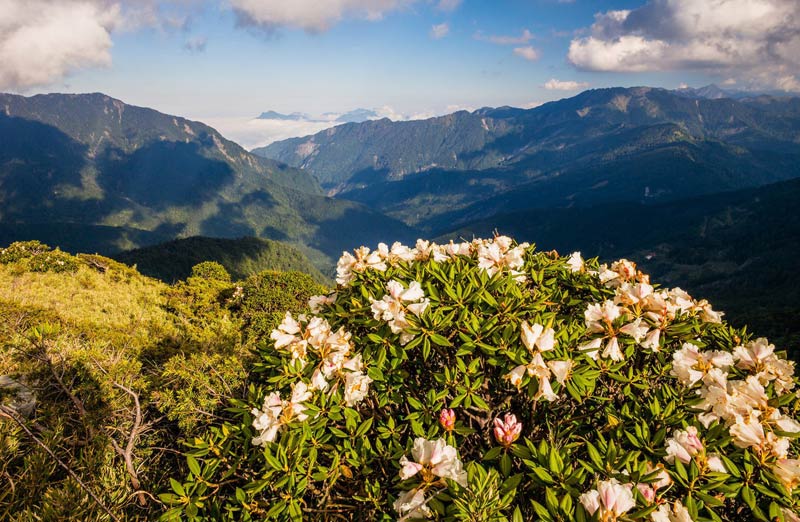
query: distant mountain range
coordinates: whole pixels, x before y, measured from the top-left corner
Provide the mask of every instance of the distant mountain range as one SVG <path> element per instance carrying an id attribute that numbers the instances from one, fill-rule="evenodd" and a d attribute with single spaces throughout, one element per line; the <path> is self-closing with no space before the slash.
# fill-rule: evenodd
<path id="1" fill-rule="evenodd" d="M 333 258 L 364 241 L 372 242 L 416 235 L 409 227 L 357 203 L 325 197 L 315 179 L 307 172 L 249 153 L 205 124 L 126 104 L 102 94 L 18 96 L 0 93 L 0 230 L 10 240 L 30 237 L 13 237 L 14 231 L 38 230 L 48 236 L 47 227 L 71 230 L 73 235 L 82 236 L 83 250 L 93 250 L 90 239 L 99 231 L 96 249 L 107 253 L 176 237 L 196 235 L 223 237 L 255 236 L 299 243 L 319 266 L 329 266 Z"/>
<path id="2" fill-rule="evenodd" d="M 339 126 L 311 136 L 281 141 L 253 152 L 310 172 L 331 195 L 360 202 L 435 234 L 471 221 L 514 209 L 583 206 L 617 201 L 658 202 L 767 184 L 800 176 L 800 98 L 755 97 L 736 100 L 730 98 L 712 99 L 691 97 L 668 90 L 643 87 L 592 90 L 529 110 L 506 108 L 461 112 L 421 121 L 399 122 L 380 120 Z"/>
<path id="3" fill-rule="evenodd" d="M 290 114 L 284 114 L 271 110 L 263 112 L 256 119 L 265 120 L 294 121 L 317 122 L 352 123 L 359 123 L 380 118 L 379 114 L 372 110 L 360 108 L 343 113 L 326 112 L 318 118 L 305 113 L 298 112 L 294 112 Z"/>

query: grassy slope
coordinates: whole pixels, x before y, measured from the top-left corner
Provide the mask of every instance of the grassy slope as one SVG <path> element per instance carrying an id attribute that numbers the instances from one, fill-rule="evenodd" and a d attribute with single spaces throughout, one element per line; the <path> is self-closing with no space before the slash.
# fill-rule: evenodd
<path id="1" fill-rule="evenodd" d="M 0 247 L 0 376 L 29 386 L 37 401 L 33 413 L 21 421 L 68 466 L 120 520 L 151 520 L 157 518 L 163 507 L 152 498 L 169 487 L 167 477 L 185 474 L 183 458 L 175 458 L 183 440 L 219 414 L 227 399 L 243 390 L 250 340 L 275 327 L 285 310 L 302 311 L 309 296 L 325 290 L 303 274 L 266 272 L 240 282 L 241 296 L 233 300 L 234 283 L 193 277 L 176 285 L 167 285 L 113 260 L 95 255 L 72 256 L 58 251 L 45 252 L 37 257 L 10 261 Z M 101 522 L 108 519 L 101 508 L 33 439 L 6 417 L 0 424 L 0 520 L 53 520 Z M 133 462 L 141 488 L 149 494 L 140 505 L 123 459 L 110 440 L 125 448 L 136 409 L 131 396 L 117 385 L 124 386 L 138 395 L 145 430 L 134 438 Z M 0 386 L 0 405 L 6 407 L 18 398 Z M 44 265 L 63 272 L 38 271 Z"/>

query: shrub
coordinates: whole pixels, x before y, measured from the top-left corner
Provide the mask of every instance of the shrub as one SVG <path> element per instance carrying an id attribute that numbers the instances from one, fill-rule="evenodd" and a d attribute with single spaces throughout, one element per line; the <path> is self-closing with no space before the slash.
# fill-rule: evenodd
<path id="1" fill-rule="evenodd" d="M 263 339 L 268 339 L 271 331 L 276 328 L 287 311 L 296 312 L 306 311 L 306 303 L 311 296 L 324 292 L 325 287 L 315 282 L 310 275 L 299 272 L 287 272 L 265 271 L 248 278 L 241 283 L 241 289 L 236 296 L 238 304 L 237 315 L 244 321 L 243 332 L 246 339 L 256 342 Z"/>
<path id="2" fill-rule="evenodd" d="M 364 247 L 339 259 L 336 294 L 311 299 L 313 315 L 287 313 L 258 354 L 247 400 L 233 402 L 235 417 L 188 443 L 188 475 L 160 498 L 171 507 L 163 518 L 222 519 L 404 520 L 433 518 L 447 520 L 798 520 L 800 472 L 794 366 L 765 341 L 726 325 L 707 302 L 694 300 L 680 289 L 659 289 L 628 260 L 600 266 L 575 254 L 567 258 L 501 238 L 440 246 L 420 241 L 413 250 L 398 244 L 372 252 Z"/>
<path id="3" fill-rule="evenodd" d="M 192 267 L 191 277 L 215 280 L 227 282 L 231 282 L 231 276 L 222 264 L 212 261 L 206 261 L 201 263 L 197 264 Z"/>
<path id="4" fill-rule="evenodd" d="M 14 242 L 4 249 L 0 249 L 0 264 L 8 264 L 16 262 L 20 260 L 29 258 L 37 254 L 48 252 L 51 250 L 49 246 L 35 240 L 34 241 L 18 242 Z"/>

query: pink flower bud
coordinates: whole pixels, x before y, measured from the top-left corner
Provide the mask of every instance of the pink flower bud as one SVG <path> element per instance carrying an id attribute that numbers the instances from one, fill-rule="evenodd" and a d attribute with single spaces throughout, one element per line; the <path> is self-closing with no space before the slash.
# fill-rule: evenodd
<path id="1" fill-rule="evenodd" d="M 505 447 L 508 447 L 519 438 L 522 429 L 522 425 L 513 414 L 507 413 L 502 420 L 499 417 L 494 419 L 494 434 L 497 441 Z"/>
<path id="2" fill-rule="evenodd" d="M 652 503 L 655 499 L 656 495 L 656 491 L 652 485 L 645 483 L 638 483 L 636 486 L 643 496 L 648 503 Z"/>
<path id="3" fill-rule="evenodd" d="M 439 421 L 441 426 L 445 431 L 449 432 L 453 430 L 454 428 L 456 418 L 454 410 L 446 408 L 440 411 Z"/>

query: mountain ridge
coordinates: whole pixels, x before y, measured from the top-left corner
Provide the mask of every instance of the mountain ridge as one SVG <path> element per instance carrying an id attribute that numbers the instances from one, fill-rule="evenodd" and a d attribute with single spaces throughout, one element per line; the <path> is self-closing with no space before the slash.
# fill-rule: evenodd
<path id="1" fill-rule="evenodd" d="M 71 95 L 52 94 L 27 97 L 0 93 L 0 222 L 7 224 L 64 224 L 121 227 L 155 233 L 160 239 L 200 235 L 223 237 L 257 236 L 309 246 L 308 253 L 319 267 L 328 266 L 341 251 L 354 247 L 353 223 L 363 228 L 365 237 L 373 241 L 414 235 L 412 229 L 360 204 L 326 197 L 310 174 L 250 153 L 205 124 L 130 105 L 100 93 Z M 123 248 L 141 245 L 126 243 Z"/>

